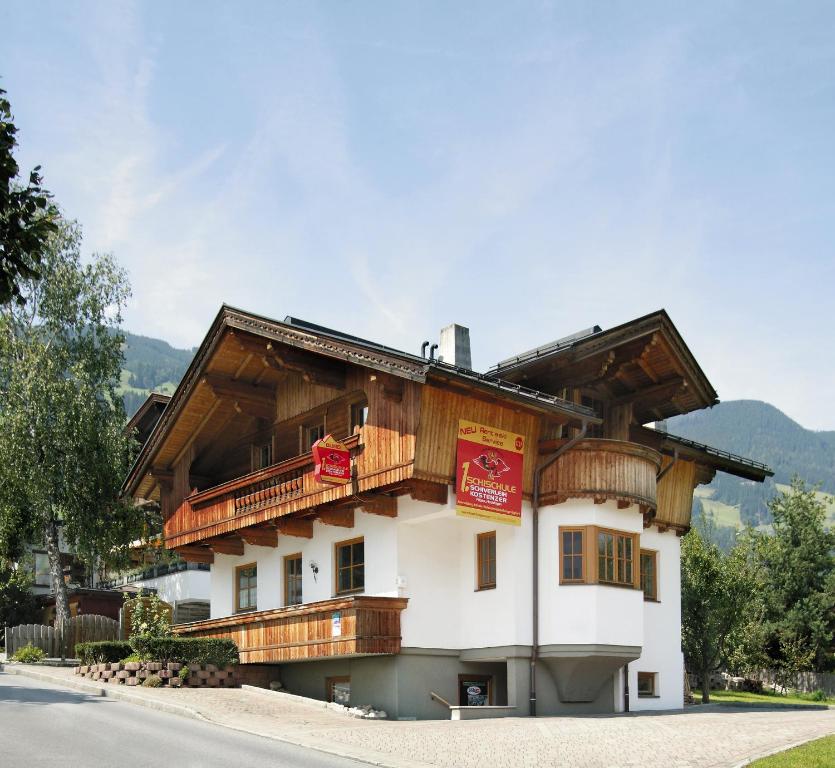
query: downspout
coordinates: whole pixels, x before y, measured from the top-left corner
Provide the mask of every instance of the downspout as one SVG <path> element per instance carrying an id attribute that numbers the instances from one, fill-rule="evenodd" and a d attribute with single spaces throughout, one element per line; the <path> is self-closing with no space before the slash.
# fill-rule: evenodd
<path id="1" fill-rule="evenodd" d="M 536 666 L 538 654 L 539 636 L 539 561 L 538 552 L 539 530 L 539 497 L 541 474 L 561 456 L 586 437 L 588 422 L 583 418 L 580 432 L 574 437 L 569 440 L 546 459 L 535 469 L 533 486 L 532 507 L 533 534 L 532 539 L 532 575 L 533 579 L 532 608 L 533 634 L 530 668 L 530 692 L 529 696 L 530 716 L 536 717 Z"/>

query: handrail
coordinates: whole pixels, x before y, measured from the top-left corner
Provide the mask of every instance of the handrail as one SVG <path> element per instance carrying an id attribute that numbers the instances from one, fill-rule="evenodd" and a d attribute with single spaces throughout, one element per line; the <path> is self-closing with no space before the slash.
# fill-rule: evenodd
<path id="1" fill-rule="evenodd" d="M 450 710 L 454 706 L 452 705 L 442 697 L 433 691 L 430 691 L 430 698 L 437 701 L 443 705 L 447 706 Z"/>

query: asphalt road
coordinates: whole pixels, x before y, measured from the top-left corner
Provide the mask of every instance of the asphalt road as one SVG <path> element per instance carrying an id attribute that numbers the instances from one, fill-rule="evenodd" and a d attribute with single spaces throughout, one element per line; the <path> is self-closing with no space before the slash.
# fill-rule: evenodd
<path id="1" fill-rule="evenodd" d="M 0 764 L 2 768 L 43 766 L 67 768 L 92 768 L 116 766 L 123 768 L 174 766 L 178 768 L 259 768 L 268 766 L 272 768 L 360 768 L 366 764 L 235 731 L 186 717 L 158 712 L 145 707 L 73 691 L 21 676 L 0 673 Z"/>

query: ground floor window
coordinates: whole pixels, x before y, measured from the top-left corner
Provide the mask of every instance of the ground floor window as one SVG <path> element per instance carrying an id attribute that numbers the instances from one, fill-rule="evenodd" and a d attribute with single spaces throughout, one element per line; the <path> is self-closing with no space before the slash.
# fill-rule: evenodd
<path id="1" fill-rule="evenodd" d="M 656 690 L 657 686 L 657 674 L 652 672 L 638 672 L 638 697 L 654 697 L 658 695 Z"/>
<path id="2" fill-rule="evenodd" d="M 340 677 L 332 677 L 326 678 L 327 700 L 345 706 L 350 706 L 350 676 L 342 676 Z"/>
<path id="3" fill-rule="evenodd" d="M 302 603 L 302 556 L 300 552 L 296 554 L 289 555 L 284 558 L 284 571 L 285 605 L 288 606 L 297 605 Z"/>
<path id="4" fill-rule="evenodd" d="M 364 590 L 364 542 L 362 538 L 346 541 L 335 544 L 336 582 L 335 594 L 344 594 Z"/>
<path id="5" fill-rule="evenodd" d="M 657 601 L 657 552 L 650 550 L 642 550 L 640 551 L 641 587 L 644 593 L 645 600 L 653 601 Z"/>
<path id="6" fill-rule="evenodd" d="M 478 534 L 477 539 L 477 589 L 482 590 L 496 588 L 496 531 Z"/>
<path id="7" fill-rule="evenodd" d="M 459 706 L 486 706 L 492 704 L 492 677 L 487 676 L 469 675 L 459 675 Z"/>
<path id="8" fill-rule="evenodd" d="M 256 610 L 257 606 L 257 565 L 253 563 L 236 568 L 236 611 L 247 611 Z"/>

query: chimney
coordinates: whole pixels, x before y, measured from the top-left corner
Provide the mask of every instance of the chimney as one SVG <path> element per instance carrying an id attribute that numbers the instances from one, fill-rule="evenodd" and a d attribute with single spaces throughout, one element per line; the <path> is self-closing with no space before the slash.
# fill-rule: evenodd
<path id="1" fill-rule="evenodd" d="M 439 358 L 444 362 L 450 365 L 471 370 L 472 366 L 469 328 L 456 324 L 452 324 L 441 329 L 440 335 Z"/>

